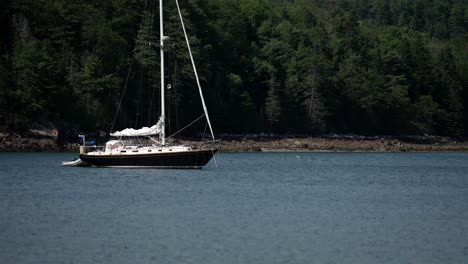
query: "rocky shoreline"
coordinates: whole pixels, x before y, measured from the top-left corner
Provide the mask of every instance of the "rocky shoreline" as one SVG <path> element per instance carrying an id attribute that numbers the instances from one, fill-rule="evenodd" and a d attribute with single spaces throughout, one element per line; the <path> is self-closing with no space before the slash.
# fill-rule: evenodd
<path id="1" fill-rule="evenodd" d="M 440 137 L 426 136 L 422 137 L 418 136 L 397 137 L 371 137 L 351 135 L 332 135 L 311 137 L 307 136 L 284 136 L 258 135 L 222 135 L 220 139 L 215 143 L 216 147 L 222 152 L 468 152 L 468 140 Z M 73 143 L 68 139 L 61 138 L 57 130 L 31 130 L 26 133 L 0 133 L 0 152 L 78 152 L 79 148 L 79 143 Z M 205 148 L 210 145 L 204 144 L 200 145 L 200 141 L 190 140 L 177 140 L 174 144 L 185 144 Z M 106 138 L 103 137 L 96 141 L 100 143 L 105 142 Z"/>
<path id="2" fill-rule="evenodd" d="M 259 151 L 264 152 L 468 152 L 468 141 L 459 142 L 450 140 L 427 143 L 419 143 L 408 140 L 384 138 L 366 138 L 362 139 L 350 138 L 334 138 L 312 137 L 303 137 L 299 138 L 266 139 L 249 139 L 226 141 L 219 142 L 219 150 L 226 152 L 255 152 Z"/>

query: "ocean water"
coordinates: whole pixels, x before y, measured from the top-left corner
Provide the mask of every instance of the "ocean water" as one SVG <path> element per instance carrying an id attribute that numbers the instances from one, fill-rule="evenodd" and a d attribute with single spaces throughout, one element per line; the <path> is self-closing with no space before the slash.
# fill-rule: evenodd
<path id="1" fill-rule="evenodd" d="M 349 153 L 254 153 L 220 154 L 216 156 L 217 168 L 213 160 L 203 170 L 155 170 L 76 168 L 65 168 L 60 166 L 61 161 L 73 158 L 76 154 L 48 154 L 0 153 L 0 263 L 399 263 L 468 263 L 468 154 L 371 154 Z"/>

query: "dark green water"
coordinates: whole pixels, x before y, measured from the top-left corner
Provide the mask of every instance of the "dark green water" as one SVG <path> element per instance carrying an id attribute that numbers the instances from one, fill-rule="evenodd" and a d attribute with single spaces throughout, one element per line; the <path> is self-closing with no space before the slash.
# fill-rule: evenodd
<path id="1" fill-rule="evenodd" d="M 0 155 L 0 263 L 468 263 L 468 154 L 349 154 L 259 153 L 223 154 L 217 155 L 218 168 L 211 162 L 204 170 L 134 170 L 75 168 L 61 168 L 60 161 L 74 158 L 75 154 L 4 154 Z"/>

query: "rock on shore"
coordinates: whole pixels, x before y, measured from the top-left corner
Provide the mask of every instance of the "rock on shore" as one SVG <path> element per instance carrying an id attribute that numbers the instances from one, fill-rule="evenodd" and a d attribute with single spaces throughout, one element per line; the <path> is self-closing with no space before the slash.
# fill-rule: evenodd
<path id="1" fill-rule="evenodd" d="M 79 144 L 59 144 L 59 132 L 55 129 L 51 129 L 49 130 L 30 130 L 25 132 L 17 133 L 10 133 L 0 132 L 0 152 L 60 152 L 75 151 L 79 149 Z"/>
<path id="2" fill-rule="evenodd" d="M 468 152 L 468 141 L 439 137 L 409 137 L 401 138 L 352 136 L 342 135 L 315 137 L 273 137 L 251 136 L 241 136 L 223 136 L 215 145 L 222 152 L 325 152 Z M 0 152 L 78 152 L 79 148 L 79 144 L 61 140 L 58 131 L 35 131 L 31 130 L 26 133 L 0 133 Z M 200 141 L 182 140 L 178 140 L 174 143 L 196 146 L 203 148 L 209 146 L 205 144 L 200 145 Z"/>
<path id="3" fill-rule="evenodd" d="M 222 139 L 217 145 L 220 151 L 227 152 L 324 152 L 468 152 L 468 141 L 458 141 L 445 138 L 410 138 L 400 139 L 380 137 L 361 137 L 337 136 L 335 137 L 297 137 L 275 138 L 252 138 L 230 139 Z M 191 143 L 186 141 L 183 143 Z"/>
<path id="4" fill-rule="evenodd" d="M 328 138 L 305 137 L 301 138 L 292 138 L 259 140 L 248 139 L 240 140 L 222 141 L 219 145 L 220 150 L 227 152 L 234 152 L 245 151 L 250 152 L 254 151 L 273 152 L 283 151 L 290 152 L 434 152 L 463 152 L 468 151 L 468 142 L 462 142 L 452 141 L 428 143 L 418 143 L 405 140 L 395 139 L 373 138 L 358 139 L 340 138 Z"/>

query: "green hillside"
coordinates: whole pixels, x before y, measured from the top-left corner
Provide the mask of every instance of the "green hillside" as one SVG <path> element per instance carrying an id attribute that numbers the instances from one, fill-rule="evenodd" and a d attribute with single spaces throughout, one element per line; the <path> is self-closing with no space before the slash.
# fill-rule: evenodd
<path id="1" fill-rule="evenodd" d="M 399 135 L 404 134 L 425 134 L 459 136 L 468 134 L 468 3 L 463 0 L 302 0 L 291 1 L 246 0 L 184 0 L 181 4 L 215 132 L 234 133 L 342 133 Z M 159 109 L 159 23 L 157 2 L 140 0 L 7 0 L 0 2 L 0 129 L 20 129 L 47 123 L 73 127 L 83 131 L 110 130 L 122 95 L 123 101 L 116 118 L 115 128 L 149 125 L 157 122 Z M 167 81 L 172 87 L 167 93 L 169 126 L 171 131 L 176 131 L 200 116 L 203 112 L 173 0 L 166 0 L 165 33 L 172 38 L 167 49 Z M 199 123 L 192 131 L 203 131 L 205 124 Z"/>

